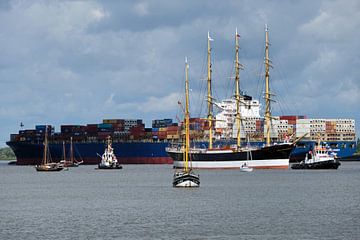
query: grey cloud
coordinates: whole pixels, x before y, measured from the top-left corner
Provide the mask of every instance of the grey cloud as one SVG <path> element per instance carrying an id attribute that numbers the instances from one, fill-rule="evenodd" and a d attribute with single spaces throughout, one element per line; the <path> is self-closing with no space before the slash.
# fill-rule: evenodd
<path id="1" fill-rule="evenodd" d="M 206 36 L 209 29 L 213 38 L 214 93 L 220 98 L 231 96 L 229 88 L 233 83 L 229 78 L 233 72 L 234 42 L 234 32 L 236 26 L 241 36 L 241 61 L 246 67 L 241 73 L 241 86 L 254 97 L 261 97 L 260 75 L 262 71 L 264 43 L 264 23 L 269 23 L 271 47 L 270 52 L 274 67 L 271 71 L 272 89 L 277 93 L 280 106 L 274 106 L 274 112 L 281 114 L 300 114 L 315 117 L 350 117 L 360 121 L 360 117 L 356 110 L 360 97 L 356 92 L 360 89 L 358 78 L 360 58 L 356 51 L 359 47 L 359 4 L 355 1 L 320 1 L 221 1 L 116 1 L 1 1 L 0 6 L 0 97 L 2 104 L 0 111 L 0 145 L 9 139 L 9 133 L 18 132 L 18 125 L 22 120 L 29 129 L 36 124 L 49 123 L 58 126 L 62 124 L 98 122 L 107 117 L 142 118 L 148 123 L 155 118 L 174 118 L 178 113 L 177 103 L 167 103 L 183 95 L 184 57 L 189 57 L 193 115 L 203 113 L 200 108 L 204 103 L 200 93 L 204 91 L 204 78 L 206 74 Z M 156 105 L 152 111 L 148 109 Z"/>

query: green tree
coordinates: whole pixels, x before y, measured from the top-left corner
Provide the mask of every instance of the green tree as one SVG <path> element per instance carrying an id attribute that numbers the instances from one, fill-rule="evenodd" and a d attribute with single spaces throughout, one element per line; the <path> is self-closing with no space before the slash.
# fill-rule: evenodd
<path id="1" fill-rule="evenodd" d="M 11 149 L 12 148 L 6 147 L 4 148 L 0 148 L 0 160 L 12 160 L 16 159 L 16 157 L 14 153 Z"/>

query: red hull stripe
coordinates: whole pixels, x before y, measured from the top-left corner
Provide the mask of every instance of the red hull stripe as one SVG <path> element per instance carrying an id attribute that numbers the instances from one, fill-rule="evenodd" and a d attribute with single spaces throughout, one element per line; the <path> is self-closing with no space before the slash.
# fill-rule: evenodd
<path id="1" fill-rule="evenodd" d="M 120 164 L 173 164 L 173 160 L 169 157 L 135 157 L 119 158 L 118 156 L 118 160 Z M 16 165 L 34 165 L 39 164 L 41 163 L 41 159 L 27 158 L 18 158 L 17 161 Z M 84 163 L 82 164 L 97 164 L 100 162 L 100 158 L 87 158 L 83 159 Z M 56 160 L 54 161 L 58 161 L 60 160 Z"/>
<path id="2" fill-rule="evenodd" d="M 259 169 L 287 169 L 285 170 L 289 169 L 289 166 L 255 166 L 257 167 L 252 167 L 250 168 Z M 228 167 L 224 168 L 220 167 L 202 167 L 200 168 L 194 168 L 192 169 L 197 169 L 212 170 L 227 169 L 229 170 L 234 169 L 239 170 L 239 167 Z"/>

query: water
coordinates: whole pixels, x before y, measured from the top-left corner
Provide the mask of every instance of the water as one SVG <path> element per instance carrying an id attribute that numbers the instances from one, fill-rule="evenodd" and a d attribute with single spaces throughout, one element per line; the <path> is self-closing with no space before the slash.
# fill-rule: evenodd
<path id="1" fill-rule="evenodd" d="M 176 189 L 172 187 L 172 169 L 170 165 L 125 165 L 123 169 L 111 171 L 95 170 L 95 166 L 83 166 L 60 172 L 36 172 L 34 168 L 29 166 L 10 166 L 0 160 L 0 239 L 360 239 L 360 163 L 343 163 L 338 170 L 305 171 L 301 170 L 256 170 L 250 173 L 246 173 L 235 170 L 216 170 L 200 171 L 201 188 L 196 189 Z"/>

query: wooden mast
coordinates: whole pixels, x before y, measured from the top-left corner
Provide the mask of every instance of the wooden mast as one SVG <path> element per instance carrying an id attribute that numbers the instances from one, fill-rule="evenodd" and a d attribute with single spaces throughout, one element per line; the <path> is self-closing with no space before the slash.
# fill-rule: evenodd
<path id="1" fill-rule="evenodd" d="M 237 29 L 236 27 L 235 42 L 236 55 L 235 64 L 235 81 L 236 87 L 235 91 L 236 107 L 236 115 L 237 135 L 237 148 L 238 150 L 241 146 L 241 133 L 240 129 L 241 125 L 240 106 L 240 76 L 239 78 L 240 69 L 242 69 L 242 66 L 239 61 L 239 38 L 240 36 L 237 31 Z"/>
<path id="2" fill-rule="evenodd" d="M 270 138 L 271 110 L 270 103 L 271 99 L 269 85 L 269 69 L 271 65 L 270 66 L 269 53 L 269 45 L 268 28 L 266 24 L 265 27 L 265 99 L 266 103 L 265 116 L 266 136 L 266 146 L 270 146 Z"/>
<path id="3" fill-rule="evenodd" d="M 208 113 L 207 120 L 209 124 L 209 149 L 212 149 L 212 130 L 213 126 L 212 125 L 213 121 L 212 104 L 212 100 L 211 81 L 211 72 L 212 74 L 211 65 L 211 52 L 210 41 L 212 41 L 214 40 L 210 38 L 209 31 L 208 33 L 207 60 L 207 90 Z"/>
<path id="4" fill-rule="evenodd" d="M 48 127 L 46 124 L 45 135 L 44 144 L 43 159 L 43 165 L 49 164 L 48 163 L 48 141 L 47 137 L 48 133 Z"/>
<path id="5" fill-rule="evenodd" d="M 189 172 L 189 153 L 190 143 L 189 124 L 189 120 L 190 116 L 189 111 L 189 89 L 188 70 L 189 66 L 187 60 L 187 58 L 185 58 L 185 93 L 186 97 L 185 104 L 185 143 L 184 160 L 185 158 L 184 166 L 184 170 L 185 172 Z"/>
<path id="6" fill-rule="evenodd" d="M 70 137 L 70 161 L 72 165 L 74 162 L 74 157 L 73 146 L 72 137 Z"/>
<path id="7" fill-rule="evenodd" d="M 65 141 L 63 141 L 63 159 L 65 163 L 66 161 L 66 152 Z"/>

